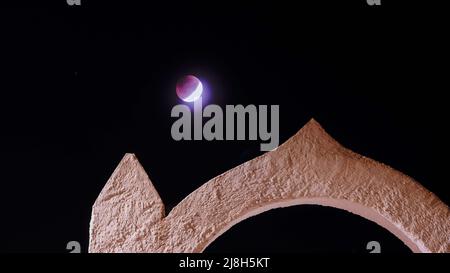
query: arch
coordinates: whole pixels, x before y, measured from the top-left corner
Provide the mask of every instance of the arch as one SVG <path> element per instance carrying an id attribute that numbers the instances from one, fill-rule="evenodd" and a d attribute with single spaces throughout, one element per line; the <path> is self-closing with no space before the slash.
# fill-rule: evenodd
<path id="1" fill-rule="evenodd" d="M 209 244 L 235 224 L 250 217 L 271 209 L 295 205 L 310 204 L 329 206 L 346 210 L 375 222 L 388 230 L 400 239 L 414 252 L 450 252 L 450 210 L 442 201 L 411 178 L 380 163 L 357 154 L 343 147 L 328 135 L 316 121 L 311 120 L 297 133 L 277 149 L 238 166 L 210 180 L 182 200 L 168 215 L 164 217 L 164 205 L 145 172 L 133 154 L 127 154 L 116 169 L 98 197 L 93 207 L 90 231 L 89 252 L 202 252 Z"/>
<path id="2" fill-rule="evenodd" d="M 203 253 L 262 253 L 266 252 L 283 253 L 370 253 L 373 245 L 384 254 L 399 254 L 412 253 L 412 250 L 388 230 L 364 217 L 351 213 L 344 209 L 340 209 L 330 206 L 310 204 L 301 204 L 271 210 L 255 215 L 237 223 L 213 241 L 204 249 Z"/>
<path id="3" fill-rule="evenodd" d="M 213 242 L 219 237 L 235 225 L 249 218 L 263 213 L 272 209 L 283 208 L 301 205 L 317 205 L 335 208 L 336 209 L 341 209 L 362 217 L 376 223 L 386 229 L 393 234 L 414 252 L 422 252 L 416 245 L 397 228 L 389 222 L 384 219 L 378 214 L 372 212 L 366 208 L 346 200 L 334 200 L 326 198 L 306 198 L 302 200 L 294 200 L 276 204 L 272 204 L 271 206 L 265 206 L 263 211 L 254 211 L 244 216 L 237 219 L 221 230 L 220 235 L 219 233 L 208 241 L 204 247 L 200 252 L 202 252 Z"/>

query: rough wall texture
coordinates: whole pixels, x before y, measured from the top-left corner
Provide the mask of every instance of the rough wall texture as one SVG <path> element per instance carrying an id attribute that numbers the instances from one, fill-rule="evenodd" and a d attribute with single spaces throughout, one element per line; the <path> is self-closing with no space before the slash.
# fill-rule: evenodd
<path id="1" fill-rule="evenodd" d="M 433 194 L 409 177 L 382 164 L 352 152 L 336 142 L 322 129 L 318 123 L 312 120 L 295 135 L 274 151 L 265 154 L 232 169 L 212 179 L 186 197 L 165 218 L 163 204 L 145 172 L 133 154 L 127 154 L 116 169 L 100 194 L 93 207 L 90 231 L 89 252 L 201 252 L 215 239 L 235 224 L 249 217 L 274 208 L 305 204 L 317 204 L 344 209 L 373 221 L 386 228 L 400 239 L 415 252 L 450 252 L 450 209 Z"/>

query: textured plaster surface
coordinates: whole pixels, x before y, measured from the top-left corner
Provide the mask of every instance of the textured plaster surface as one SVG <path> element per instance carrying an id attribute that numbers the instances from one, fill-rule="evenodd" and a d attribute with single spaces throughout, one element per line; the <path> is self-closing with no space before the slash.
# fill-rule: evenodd
<path id="1" fill-rule="evenodd" d="M 126 154 L 103 189 L 93 206 L 90 228 L 89 252 L 202 252 L 209 244 L 235 224 L 247 218 L 271 209 L 303 204 L 314 204 L 328 206 L 346 210 L 375 222 L 387 229 L 405 243 L 413 252 L 450 252 L 450 209 L 432 193 L 411 178 L 387 166 L 353 152 L 343 147 L 329 136 L 316 121 L 312 120 L 297 133 L 277 149 L 238 166 L 212 179 L 186 197 L 165 217 L 163 203 L 144 170 L 133 154 Z"/>

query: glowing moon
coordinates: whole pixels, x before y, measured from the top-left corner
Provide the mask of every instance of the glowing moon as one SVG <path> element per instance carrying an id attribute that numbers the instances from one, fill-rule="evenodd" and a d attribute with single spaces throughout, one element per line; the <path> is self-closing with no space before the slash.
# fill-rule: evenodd
<path id="1" fill-rule="evenodd" d="M 199 79 L 192 75 L 188 75 L 183 77 L 177 82 L 176 87 L 176 92 L 179 98 L 186 102 L 191 102 L 195 101 L 199 98 L 200 98 L 203 92 L 203 86 Z"/>

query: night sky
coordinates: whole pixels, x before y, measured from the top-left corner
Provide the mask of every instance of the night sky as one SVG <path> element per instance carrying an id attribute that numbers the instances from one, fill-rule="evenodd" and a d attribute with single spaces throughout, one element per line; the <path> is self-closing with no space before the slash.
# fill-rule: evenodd
<path id="1" fill-rule="evenodd" d="M 125 153 L 135 153 L 165 203 L 167 212 L 187 195 L 210 179 L 261 154 L 258 141 L 173 141 L 169 131 L 175 119 L 170 116 L 171 108 L 180 102 L 175 93 L 175 83 L 182 75 L 193 74 L 204 80 L 210 90 L 209 102 L 223 106 L 230 104 L 280 105 L 280 144 L 292 136 L 311 118 L 316 119 L 332 137 L 351 150 L 384 163 L 412 177 L 449 204 L 448 179 L 442 179 L 446 170 L 439 157 L 447 146 L 443 132 L 447 127 L 448 64 L 448 44 L 443 19 L 439 14 L 431 16 L 427 7 L 408 5 L 393 6 L 392 1 L 384 1 L 381 7 L 368 6 L 365 0 L 348 1 L 304 1 L 317 3 L 292 4 L 266 1 L 210 2 L 149 4 L 137 6 L 124 3 L 98 4 L 82 1 L 82 7 L 69 7 L 63 2 L 58 6 L 4 7 L 0 9 L 0 195 L 0 252 L 66 252 L 66 243 L 75 240 L 87 251 L 91 207 L 109 177 Z M 337 209 L 314 206 L 298 206 L 259 215 L 232 228 L 206 250 L 213 252 L 255 251 L 270 252 L 364 252 L 367 241 L 378 240 L 384 252 L 409 252 L 405 245 L 387 231 L 368 220 Z"/>

